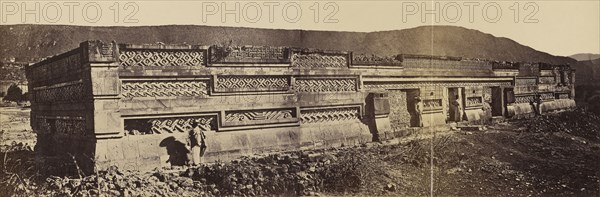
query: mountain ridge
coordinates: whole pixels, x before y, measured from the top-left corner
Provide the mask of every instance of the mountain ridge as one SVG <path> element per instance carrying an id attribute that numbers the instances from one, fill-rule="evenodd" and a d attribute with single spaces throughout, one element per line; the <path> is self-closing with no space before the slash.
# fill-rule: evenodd
<path id="1" fill-rule="evenodd" d="M 578 61 L 585 61 L 598 59 L 600 58 L 600 54 L 588 53 L 577 53 L 579 54 L 574 54 L 567 57 L 569 57 Z"/>
<path id="2" fill-rule="evenodd" d="M 326 31 L 270 29 L 239 27 L 188 25 L 139 26 L 128 27 L 108 26 L 33 25 L 1 25 L 0 30 L 0 36 L 7 39 L 0 39 L 0 60 L 14 59 L 18 61 L 35 62 L 45 57 L 61 53 L 77 47 L 80 42 L 87 40 L 99 40 L 110 41 L 114 40 L 118 43 L 154 43 L 158 42 L 178 44 L 194 44 L 209 45 L 225 43 L 231 41 L 236 45 L 288 46 L 293 47 L 351 51 L 360 53 L 384 55 L 413 54 L 452 56 L 502 61 L 523 62 L 542 62 L 554 64 L 572 64 L 576 62 L 573 58 L 552 55 L 521 44 L 509 38 L 499 37 L 477 30 L 454 26 L 423 26 L 399 30 L 391 30 L 368 32 Z"/>

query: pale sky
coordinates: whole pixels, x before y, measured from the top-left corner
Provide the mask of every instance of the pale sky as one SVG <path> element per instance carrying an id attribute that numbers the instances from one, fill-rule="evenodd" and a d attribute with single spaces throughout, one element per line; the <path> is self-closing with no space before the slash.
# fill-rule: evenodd
<path id="1" fill-rule="evenodd" d="M 81 2 L 73 1 L 14 1 L 0 0 L 0 24 L 62 24 L 100 26 L 137 26 L 187 24 L 218 26 L 233 26 L 265 28 L 368 32 L 403 29 L 426 25 L 453 25 L 474 29 L 500 37 L 506 37 L 538 50 L 552 54 L 566 56 L 578 53 L 600 53 L 600 0 L 572 1 L 555 0 L 537 1 L 398 1 L 391 0 L 379 1 L 354 0 L 338 1 L 312 1 L 308 0 L 294 1 L 206 1 L 186 0 L 172 1 L 158 0 L 136 1 L 114 1 L 106 0 Z M 439 17 L 439 21 L 435 21 L 433 17 Z"/>

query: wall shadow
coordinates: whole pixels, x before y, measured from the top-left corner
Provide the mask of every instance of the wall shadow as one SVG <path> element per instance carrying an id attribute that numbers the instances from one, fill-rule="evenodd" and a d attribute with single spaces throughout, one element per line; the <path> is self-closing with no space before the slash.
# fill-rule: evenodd
<path id="1" fill-rule="evenodd" d="M 169 156 L 168 162 L 172 165 L 175 166 L 181 166 L 185 165 L 189 162 L 189 158 L 188 155 L 190 152 L 185 145 L 185 144 L 179 141 L 172 136 L 166 138 L 161 141 L 159 145 L 160 147 L 164 147 L 167 149 L 167 153 Z"/>

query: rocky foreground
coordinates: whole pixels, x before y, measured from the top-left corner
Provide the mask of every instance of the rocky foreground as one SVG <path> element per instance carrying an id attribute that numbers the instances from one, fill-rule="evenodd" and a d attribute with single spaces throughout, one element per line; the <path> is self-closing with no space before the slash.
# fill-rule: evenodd
<path id="1" fill-rule="evenodd" d="M 489 126 L 486 131 L 450 131 L 438 133 L 422 133 L 417 135 L 428 136 L 417 140 L 394 140 L 382 143 L 372 143 L 357 147 L 349 147 L 315 150 L 296 151 L 244 158 L 230 162 L 222 162 L 193 167 L 170 169 L 159 169 L 146 173 L 124 171 L 114 168 L 87 176 L 78 174 L 69 177 L 43 176 L 33 164 L 33 153 L 25 149 L 14 150 L 3 153 L 4 158 L 0 166 L 0 196 L 28 195 L 67 196 L 214 196 L 231 195 L 240 196 L 291 195 L 357 195 L 397 196 L 445 195 L 487 196 L 491 195 L 514 196 L 562 195 L 595 196 L 600 194 L 600 117 L 583 111 L 577 110 L 555 114 L 545 115 L 529 120 L 512 121 Z M 65 164 L 65 168 L 76 169 L 76 165 Z"/>

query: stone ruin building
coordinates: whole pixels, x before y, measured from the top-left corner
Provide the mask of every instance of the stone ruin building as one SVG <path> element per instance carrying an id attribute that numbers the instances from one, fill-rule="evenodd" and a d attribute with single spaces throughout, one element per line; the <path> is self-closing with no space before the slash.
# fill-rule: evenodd
<path id="1" fill-rule="evenodd" d="M 57 157 L 67 154 L 73 155 L 84 170 L 104 169 L 113 164 L 123 169 L 148 170 L 163 166 L 183 165 L 182 157 L 192 120 L 197 120 L 206 132 L 208 147 L 205 161 L 230 160 L 241 156 L 274 151 L 359 144 L 399 136 L 416 126 L 430 127 L 448 124 L 448 105 L 457 96 L 463 107 L 463 121 L 470 122 L 502 118 L 525 118 L 535 113 L 531 103 L 537 95 L 543 100 L 542 113 L 574 107 L 574 70 L 567 65 L 552 65 L 541 63 L 510 63 L 450 57 L 418 55 L 400 55 L 389 57 L 356 54 L 351 52 L 283 47 L 243 46 L 230 47 L 156 44 L 121 44 L 96 41 L 85 41 L 77 48 L 27 67 L 28 86 L 32 96 L 31 125 L 38 138 L 36 148 L 38 154 L 47 157 Z M 418 96 L 423 100 L 422 123 L 417 117 L 414 100 Z"/>

